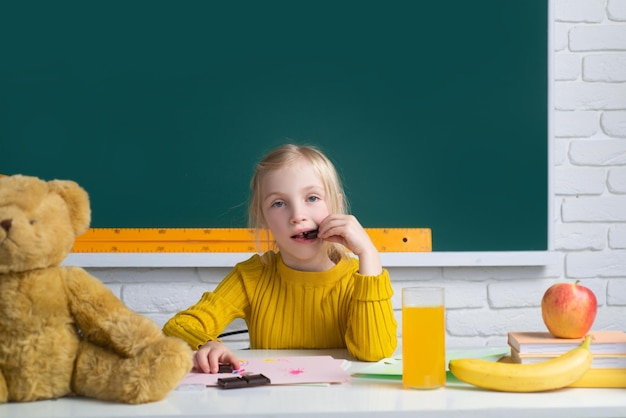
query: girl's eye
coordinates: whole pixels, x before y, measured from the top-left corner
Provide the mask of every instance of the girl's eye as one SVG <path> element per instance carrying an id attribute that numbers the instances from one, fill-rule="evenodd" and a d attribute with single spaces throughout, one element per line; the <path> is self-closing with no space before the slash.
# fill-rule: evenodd
<path id="1" fill-rule="evenodd" d="M 286 204 L 282 201 L 277 201 L 272 203 L 271 207 L 275 207 L 279 208 L 284 206 Z"/>
<path id="2" fill-rule="evenodd" d="M 311 196 L 306 199 L 310 202 L 315 202 L 320 200 L 321 199 L 317 196 Z"/>

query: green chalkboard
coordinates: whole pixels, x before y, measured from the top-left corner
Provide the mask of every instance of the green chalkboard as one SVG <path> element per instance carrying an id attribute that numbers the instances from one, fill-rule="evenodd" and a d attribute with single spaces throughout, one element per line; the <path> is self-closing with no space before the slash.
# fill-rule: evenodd
<path id="1" fill-rule="evenodd" d="M 133 1 L 34 1 L 3 2 L 0 9 L 2 43 L 0 72 L 0 173 L 74 179 L 91 193 L 94 227 L 245 227 L 249 179 L 256 161 L 269 149 L 286 142 L 317 144 L 336 162 L 345 183 L 352 211 L 366 227 L 432 227 L 434 251 L 546 250 L 548 217 L 547 84 L 548 7 L 546 1 L 455 0 L 443 1 Z"/>

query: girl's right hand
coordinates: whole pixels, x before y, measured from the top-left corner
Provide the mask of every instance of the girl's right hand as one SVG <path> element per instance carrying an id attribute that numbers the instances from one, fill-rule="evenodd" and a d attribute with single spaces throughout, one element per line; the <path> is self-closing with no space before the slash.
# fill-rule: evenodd
<path id="1" fill-rule="evenodd" d="M 194 368 L 198 369 L 205 373 L 218 373 L 219 368 L 219 364 L 231 364 L 234 370 L 240 370 L 240 361 L 223 343 L 216 341 L 209 341 L 198 349 L 194 354 L 193 360 Z"/>
<path id="2" fill-rule="evenodd" d="M 359 257 L 359 273 L 369 276 L 378 275 L 382 273 L 382 267 L 378 251 L 365 230 L 354 215 L 335 214 L 331 214 L 319 223 L 318 237 L 327 241 L 338 243 L 345 246 Z"/>

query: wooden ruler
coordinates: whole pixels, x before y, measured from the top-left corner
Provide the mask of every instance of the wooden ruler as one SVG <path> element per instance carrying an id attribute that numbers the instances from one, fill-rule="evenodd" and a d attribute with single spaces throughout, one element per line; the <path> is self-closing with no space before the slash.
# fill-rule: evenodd
<path id="1" fill-rule="evenodd" d="M 251 252 L 266 251 L 272 248 L 272 241 L 270 236 L 263 230 L 258 239 L 254 230 L 245 228 L 92 228 L 77 238 L 72 251 L 79 253 L 159 253 L 180 252 L 184 253 L 197 252 Z M 380 252 L 428 252 L 432 251 L 431 229 L 426 228 L 365 228 Z"/>

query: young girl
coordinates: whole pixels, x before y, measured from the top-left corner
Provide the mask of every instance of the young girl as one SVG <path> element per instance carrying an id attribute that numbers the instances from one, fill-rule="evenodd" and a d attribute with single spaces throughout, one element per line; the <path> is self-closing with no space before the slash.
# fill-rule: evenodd
<path id="1" fill-rule="evenodd" d="M 247 322 L 251 349 L 303 349 L 346 348 L 355 358 L 366 361 L 376 361 L 392 355 L 397 346 L 396 327 L 391 301 L 393 292 L 388 273 L 381 265 L 379 254 L 366 232 L 354 216 L 346 214 L 346 200 L 336 171 L 329 159 L 316 148 L 307 146 L 284 145 L 271 152 L 260 162 L 252 179 L 249 215 L 251 227 L 270 231 L 278 250 L 255 255 L 236 266 L 212 292 L 206 292 L 196 304 L 178 313 L 164 325 L 165 334 L 183 338 L 195 351 L 194 366 L 208 373 L 216 373 L 220 363 L 231 363 L 235 369 L 239 368 L 239 360 L 217 337 L 233 319 L 242 318 Z M 349 249 L 359 260 L 349 255 L 345 248 Z"/>

